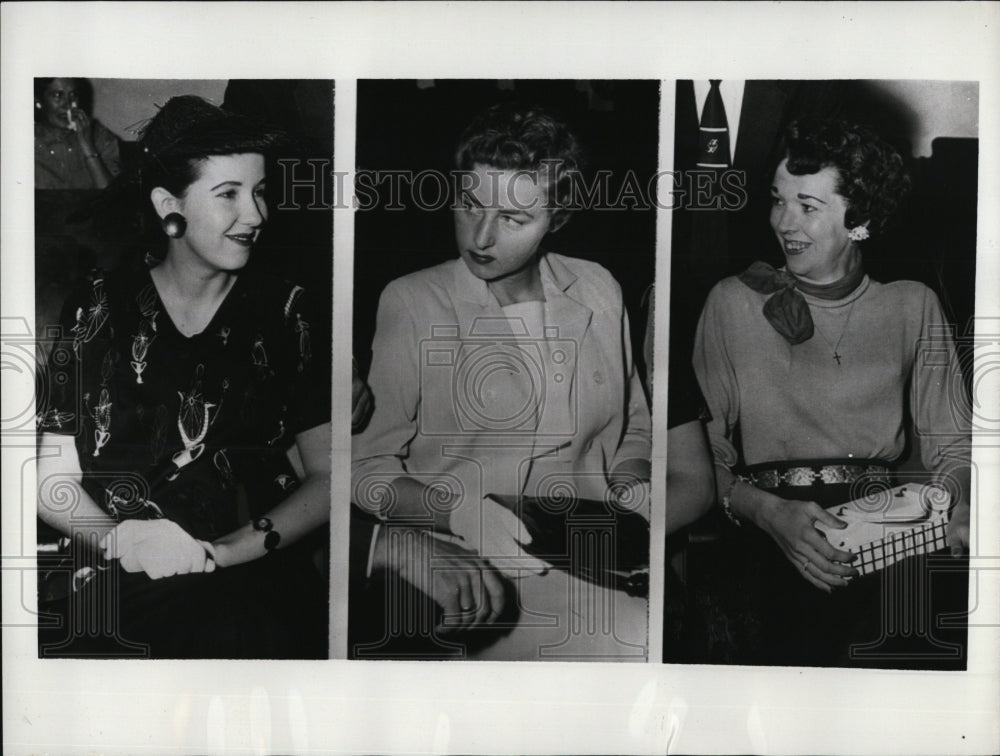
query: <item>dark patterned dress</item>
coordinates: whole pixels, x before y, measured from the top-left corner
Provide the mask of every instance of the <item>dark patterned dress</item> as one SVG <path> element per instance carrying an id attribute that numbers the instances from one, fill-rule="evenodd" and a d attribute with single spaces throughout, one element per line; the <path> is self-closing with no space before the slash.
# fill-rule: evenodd
<path id="1" fill-rule="evenodd" d="M 213 541 L 267 511 L 287 496 L 299 483 L 286 454 L 298 433 L 330 421 L 329 376 L 313 356 L 303 288 L 250 271 L 242 273 L 204 331 L 189 338 L 178 332 L 159 297 L 147 268 L 110 273 L 96 272 L 63 309 L 63 340 L 51 355 L 47 385 L 54 389 L 39 408 L 40 432 L 74 434 L 85 491 L 115 519 L 167 517 L 198 539 Z M 70 603 L 106 589 L 100 583 L 113 579 L 119 583 L 121 617 L 111 633 L 119 640 L 147 643 L 153 656 L 326 656 L 327 615 L 326 590 L 302 547 L 279 550 L 251 563 L 204 574 L 150 580 L 141 573 L 126 573 L 113 562 L 88 574 L 102 578 L 81 586 L 78 574 Z"/>

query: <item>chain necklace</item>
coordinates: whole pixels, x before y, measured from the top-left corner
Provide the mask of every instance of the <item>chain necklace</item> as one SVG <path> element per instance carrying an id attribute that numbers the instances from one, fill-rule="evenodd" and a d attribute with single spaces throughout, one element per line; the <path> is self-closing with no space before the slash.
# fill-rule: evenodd
<path id="1" fill-rule="evenodd" d="M 831 342 L 819 327 L 818 324 L 814 324 L 814 330 L 819 333 L 830 348 L 832 352 L 833 359 L 840 365 L 842 357 L 838 351 L 839 346 L 846 333 L 853 310 L 857 300 L 856 299 L 851 304 L 849 309 L 839 336 L 836 343 Z"/>

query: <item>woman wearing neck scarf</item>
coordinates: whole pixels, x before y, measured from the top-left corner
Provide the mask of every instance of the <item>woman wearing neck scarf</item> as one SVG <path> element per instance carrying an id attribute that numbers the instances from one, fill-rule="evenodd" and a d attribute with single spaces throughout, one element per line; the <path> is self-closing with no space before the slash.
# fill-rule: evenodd
<path id="1" fill-rule="evenodd" d="M 952 509 L 945 536 L 953 554 L 968 547 L 969 432 L 954 347 L 937 296 L 922 284 L 907 280 L 882 285 L 864 273 L 864 241 L 881 233 L 909 187 L 900 156 L 868 129 L 840 122 L 799 122 L 788 129 L 787 151 L 774 173 L 770 222 L 784 252 L 785 266 L 778 271 L 759 261 L 741 275 L 720 281 L 707 300 L 697 331 L 694 366 L 712 415 L 708 428 L 715 461 L 718 502 L 737 528 L 732 534 L 743 564 L 730 581 L 750 583 L 734 590 L 755 603 L 738 662 L 851 666 L 907 666 L 900 656 L 859 657 L 857 643 L 880 643 L 881 572 L 860 577 L 854 555 L 831 544 L 817 525 L 836 532 L 847 524 L 825 509 L 855 499 L 870 483 L 892 485 L 894 465 L 905 453 L 907 408 L 919 435 L 922 466 L 951 493 Z M 937 359 L 927 359 L 925 342 L 931 338 Z"/>

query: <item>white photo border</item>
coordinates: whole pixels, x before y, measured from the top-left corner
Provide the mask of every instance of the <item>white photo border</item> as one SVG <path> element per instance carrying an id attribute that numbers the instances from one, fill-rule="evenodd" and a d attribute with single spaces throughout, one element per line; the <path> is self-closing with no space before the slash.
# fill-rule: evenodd
<path id="1" fill-rule="evenodd" d="M 3 438 L 3 621 L 4 749 L 5 753 L 402 752 L 528 753 L 893 752 L 989 753 L 998 751 L 1000 510 L 979 513 L 972 530 L 983 561 L 978 610 L 989 624 L 969 629 L 969 672 L 939 673 L 605 664 L 330 662 L 208 662 L 37 660 L 34 628 L 17 626 L 36 587 L 24 545 L 34 543 L 33 441 Z M 2 8 L 0 234 L 4 333 L 33 322 L 33 212 L 30 86 L 33 76 L 71 74 L 91 77 L 336 79 L 335 168 L 354 168 L 354 82 L 366 78 L 637 78 L 665 80 L 660 101 L 669 100 L 674 78 L 860 78 L 974 81 L 980 82 L 980 154 L 976 315 L 1000 318 L 1000 87 L 1000 3 L 708 3 L 704 4 L 218 3 L 9 3 Z M 334 322 L 350 323 L 353 239 L 350 210 L 335 214 Z M 335 361 L 334 479 L 349 480 L 348 360 Z M 996 443 L 977 437 L 974 457 L 985 492 L 1000 492 Z M 4 363 L 3 417 L 32 400 L 24 372 Z M 669 218 L 658 220 L 658 280 L 668 285 Z M 333 508 L 334 548 L 346 546 L 347 502 Z M 661 345 L 668 332 L 664 307 L 656 323 Z M 665 349 L 658 349 L 656 375 L 666 376 Z M 657 444 L 653 459 L 662 473 L 666 450 Z M 1000 396 L 981 415 L 996 419 Z M 347 354 L 351 345 L 334 341 L 334 354 Z M 668 169 L 671 151 L 661 146 L 661 166 Z M 980 511 L 997 499 L 980 495 Z"/>

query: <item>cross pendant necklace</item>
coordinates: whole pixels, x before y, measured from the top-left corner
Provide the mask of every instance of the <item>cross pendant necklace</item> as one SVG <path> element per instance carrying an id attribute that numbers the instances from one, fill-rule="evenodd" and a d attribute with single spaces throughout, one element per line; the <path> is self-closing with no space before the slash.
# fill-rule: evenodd
<path id="1" fill-rule="evenodd" d="M 839 336 L 835 344 L 831 342 L 819 327 L 814 322 L 814 328 L 821 336 L 831 349 L 833 358 L 840 367 L 841 363 L 842 357 L 839 353 L 839 346 L 846 333 L 856 300 L 852 302 Z"/>

